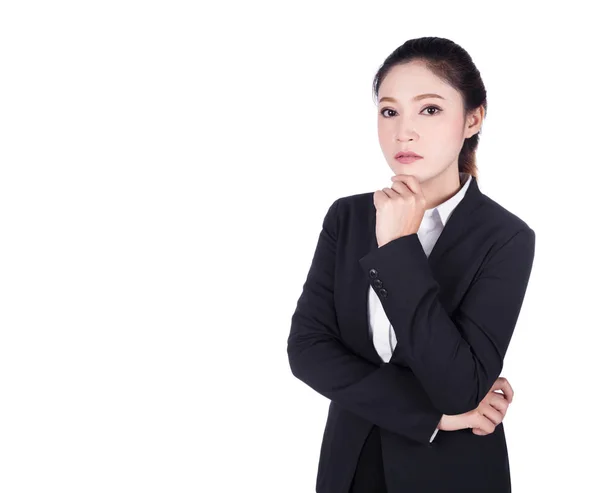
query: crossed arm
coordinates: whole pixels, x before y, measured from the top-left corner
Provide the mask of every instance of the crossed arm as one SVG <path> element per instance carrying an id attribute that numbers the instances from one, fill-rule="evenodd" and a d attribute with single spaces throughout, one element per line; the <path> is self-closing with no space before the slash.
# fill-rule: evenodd
<path id="1" fill-rule="evenodd" d="M 287 350 L 292 374 L 316 391 L 348 410 L 381 427 L 422 443 L 429 443 L 443 414 L 459 414 L 475 409 L 485 396 L 500 373 L 503 359 L 519 313 L 533 259 L 534 232 L 530 229 L 518 233 L 489 261 L 467 293 L 456 321 L 451 320 L 440 305 L 436 283 L 432 276 L 424 253 L 416 235 L 411 235 L 394 240 L 359 259 L 367 277 L 371 269 L 376 269 L 388 292 L 388 296 L 381 299 L 383 307 L 396 332 L 398 342 L 391 360 L 378 366 L 352 353 L 342 342 L 335 312 L 333 296 L 337 229 L 336 215 L 339 198 L 328 208 L 309 271 L 292 318 Z M 401 350 L 411 369 L 393 363 Z"/>

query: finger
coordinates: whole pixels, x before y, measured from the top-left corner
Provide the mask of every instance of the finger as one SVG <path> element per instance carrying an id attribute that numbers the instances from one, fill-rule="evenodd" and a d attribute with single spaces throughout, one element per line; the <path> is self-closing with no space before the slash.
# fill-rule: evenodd
<path id="1" fill-rule="evenodd" d="M 505 397 L 508 401 L 509 403 L 512 402 L 514 396 L 514 392 L 511 385 L 510 384 L 507 379 L 504 378 L 503 377 L 499 383 L 499 390 L 501 390 Z"/>
<path id="2" fill-rule="evenodd" d="M 495 428 L 495 423 L 482 414 L 477 413 L 476 424 L 477 425 L 472 428 L 480 428 L 485 431 L 485 432 L 490 433 L 494 432 Z"/>
<path id="3" fill-rule="evenodd" d="M 374 194 L 373 195 L 373 199 L 374 203 L 376 203 L 379 196 L 382 195 L 385 197 L 385 194 L 380 190 L 375 190 Z"/>
<path id="4" fill-rule="evenodd" d="M 392 177 L 392 182 L 401 182 L 405 184 L 413 193 L 417 193 L 419 187 L 419 183 L 416 177 L 412 175 L 404 174 L 399 174 Z"/>
<path id="5" fill-rule="evenodd" d="M 477 435 L 484 436 L 488 434 L 488 433 L 483 430 L 479 428 L 474 428 L 473 427 L 472 432 Z"/>
<path id="6" fill-rule="evenodd" d="M 373 202 L 374 206 L 378 209 L 388 198 L 388 196 L 381 190 L 376 190 L 373 195 Z"/>
<path id="7" fill-rule="evenodd" d="M 499 411 L 491 406 L 487 405 L 482 407 L 479 412 L 492 422 L 494 423 L 494 426 L 496 426 L 502 422 L 504 415 Z"/>
<path id="8" fill-rule="evenodd" d="M 400 182 L 405 184 L 412 193 L 420 197 L 424 198 L 422 193 L 422 189 L 419 181 L 416 177 L 412 175 L 400 174 L 392 177 L 392 182 Z"/>
<path id="9" fill-rule="evenodd" d="M 391 177 L 391 179 L 392 181 L 396 180 L 402 181 L 410 179 L 411 175 L 405 174 L 397 174 Z"/>
<path id="10" fill-rule="evenodd" d="M 507 379 L 503 377 L 498 377 L 494 383 L 490 391 L 501 390 L 508 402 L 512 402 L 514 394 L 512 387 L 509 383 Z"/>
<path id="11" fill-rule="evenodd" d="M 507 411 L 510 404 L 504 396 L 500 394 L 493 393 L 493 394 L 488 401 L 490 406 L 494 407 L 496 409 L 500 412 L 505 416 Z"/>
<path id="12" fill-rule="evenodd" d="M 388 187 L 384 187 L 382 190 L 387 196 L 388 198 L 392 199 L 396 197 L 397 197 L 397 192 Z"/>
<path id="13" fill-rule="evenodd" d="M 494 382 L 490 390 L 490 391 L 501 390 L 506 380 L 504 377 L 498 377 Z"/>
<path id="14" fill-rule="evenodd" d="M 506 389 L 504 392 L 505 395 L 510 404 L 512 402 L 514 398 L 514 390 L 508 380 L 505 380 L 505 385 Z"/>
<path id="15" fill-rule="evenodd" d="M 413 195 L 414 195 L 410 189 L 402 182 L 398 181 L 394 181 L 396 182 L 393 182 L 391 188 L 394 190 L 400 195 L 407 198 Z"/>

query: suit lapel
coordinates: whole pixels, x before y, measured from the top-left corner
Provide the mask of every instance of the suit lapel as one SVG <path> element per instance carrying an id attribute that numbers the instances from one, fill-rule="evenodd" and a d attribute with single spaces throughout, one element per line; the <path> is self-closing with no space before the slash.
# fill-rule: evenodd
<path id="1" fill-rule="evenodd" d="M 471 213 L 480 205 L 482 196 L 475 177 L 473 177 L 463 198 L 456 207 L 448 220 L 429 257 L 429 263 L 433 270 L 439 270 L 440 262 L 444 257 L 444 255 L 452 246 L 465 230 L 468 225 L 468 220 Z M 370 250 L 378 248 L 376 233 L 376 209 L 374 203 L 371 201 L 368 218 L 369 244 Z"/>
<path id="2" fill-rule="evenodd" d="M 452 249 L 466 233 L 470 225 L 469 220 L 474 212 L 481 204 L 482 195 L 477 184 L 477 179 L 473 177 L 464 197 L 458 204 L 449 218 L 429 256 L 429 263 L 435 278 L 439 281 L 442 273 L 447 267 L 444 261 L 445 257 L 449 255 Z"/>
<path id="3" fill-rule="evenodd" d="M 463 262 L 454 262 L 452 254 L 454 247 L 458 245 L 468 229 L 473 212 L 482 204 L 482 196 L 475 177 L 473 177 L 465 194 L 450 216 L 430 254 L 428 260 L 433 276 L 440 286 L 440 298 L 443 305 L 448 308 L 454 289 L 454 281 L 464 267 Z M 368 298 L 370 286 L 370 281 L 357 264 L 358 282 L 356 291 L 360 296 L 355 307 L 357 320 L 364 320 L 366 324 L 359 335 L 361 347 L 367 347 L 369 359 L 381 362 L 379 356 L 375 350 L 369 335 L 368 326 Z M 368 236 L 362 256 L 378 248 L 376 234 L 376 209 L 371 197 L 367 225 Z"/>

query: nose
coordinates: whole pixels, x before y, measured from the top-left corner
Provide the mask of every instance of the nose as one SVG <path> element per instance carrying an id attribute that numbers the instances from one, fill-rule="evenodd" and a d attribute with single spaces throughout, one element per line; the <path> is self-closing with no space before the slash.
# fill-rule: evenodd
<path id="1" fill-rule="evenodd" d="M 416 132 L 414 129 L 413 121 L 408 118 L 397 117 L 396 119 L 395 135 L 395 139 L 400 142 L 405 141 L 410 141 L 416 139 Z"/>

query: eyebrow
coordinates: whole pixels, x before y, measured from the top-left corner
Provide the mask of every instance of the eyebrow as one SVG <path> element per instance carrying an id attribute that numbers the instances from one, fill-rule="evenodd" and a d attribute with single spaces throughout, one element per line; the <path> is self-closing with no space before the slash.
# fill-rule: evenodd
<path id="1" fill-rule="evenodd" d="M 428 98 L 433 98 L 446 99 L 441 96 L 437 94 L 433 93 L 428 93 L 424 94 L 418 95 L 413 98 L 413 101 L 416 101 Z M 389 102 L 397 103 L 397 102 L 394 98 L 388 97 L 382 97 L 379 101 L 380 103 L 384 101 L 391 101 Z"/>

